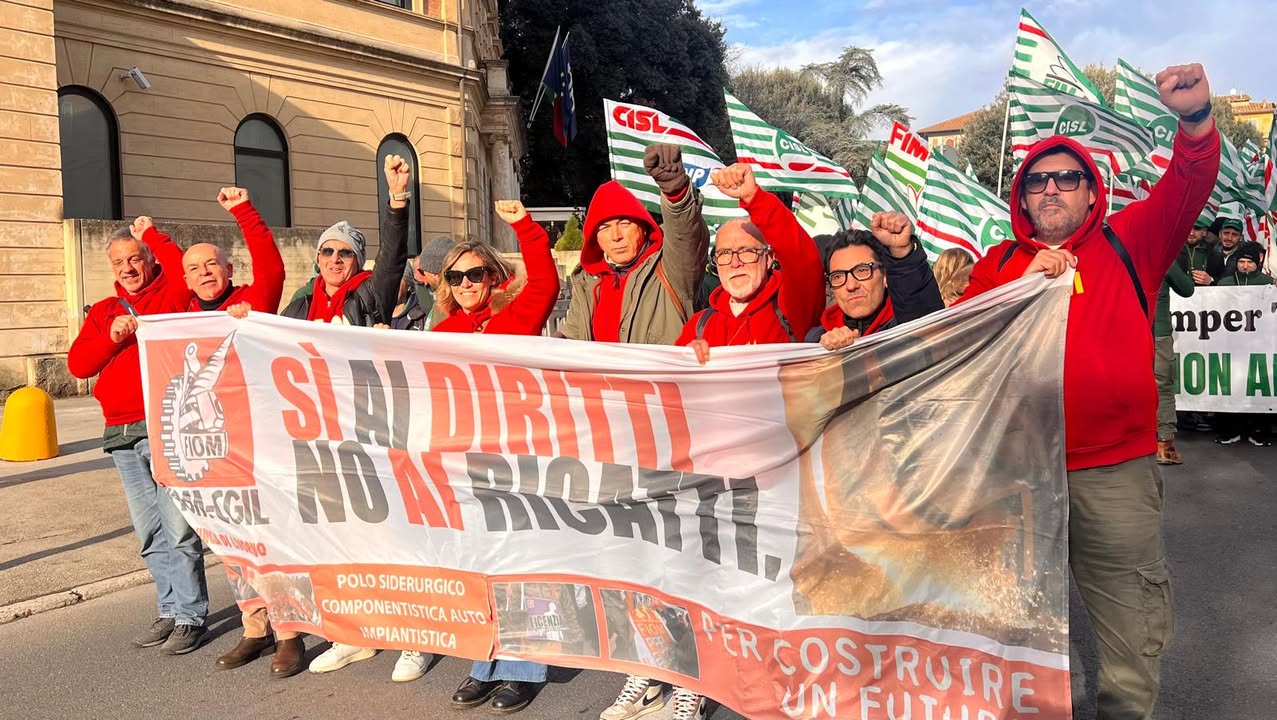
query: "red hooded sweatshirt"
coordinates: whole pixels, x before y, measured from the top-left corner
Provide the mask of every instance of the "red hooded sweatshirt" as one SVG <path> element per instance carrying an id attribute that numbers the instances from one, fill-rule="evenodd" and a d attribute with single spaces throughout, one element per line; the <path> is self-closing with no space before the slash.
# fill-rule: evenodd
<path id="1" fill-rule="evenodd" d="M 624 289 L 630 271 L 662 248 L 663 235 L 660 227 L 649 212 L 635 196 L 618 182 L 614 180 L 601 185 L 592 198 L 585 220 L 585 235 L 580 265 L 584 271 L 600 279 L 594 288 L 595 298 L 594 314 L 591 320 L 593 340 L 619 343 Z M 608 263 L 597 240 L 599 224 L 618 218 L 628 218 L 646 226 L 648 233 L 647 245 L 640 247 L 638 256 L 624 268 L 615 268 Z M 670 199 L 676 201 L 683 196 L 679 195 Z"/>
<path id="2" fill-rule="evenodd" d="M 774 271 L 739 315 L 734 315 L 731 308 L 731 297 L 723 287 L 716 288 L 710 295 L 709 304 L 714 312 L 709 317 L 701 335 L 711 347 L 803 341 L 809 329 L 817 323 L 825 299 L 822 261 L 814 242 L 789 210 L 773 193 L 760 190 L 749 204 L 741 202 L 752 223 L 757 226 L 773 250 L 782 269 Z M 693 315 L 684 327 L 676 344 L 687 345 L 697 338 L 697 327 L 706 309 Z M 778 311 L 783 314 L 793 333 L 792 338 L 780 322 Z M 719 268 L 720 275 L 730 272 L 729 266 Z"/>
<path id="3" fill-rule="evenodd" d="M 285 266 L 272 233 L 251 203 L 245 202 L 233 207 L 231 211 L 240 227 L 250 255 L 254 280 L 254 284 L 234 286 L 216 309 L 223 310 L 241 302 L 249 302 L 254 311 L 274 314 L 278 312 L 285 279 Z M 168 236 L 152 228 L 145 233 L 143 238 L 169 277 L 180 279 L 184 282 L 185 270 L 182 260 L 184 253 Z M 186 310 L 194 312 L 202 310 L 199 299 L 193 293 Z"/>
<path id="4" fill-rule="evenodd" d="M 185 311 L 191 294 L 181 277 L 171 278 L 162 268 L 158 268 L 156 277 L 136 294 L 130 294 L 116 282 L 116 296 L 102 300 L 92 306 L 82 328 L 70 348 L 67 359 L 68 368 L 75 377 L 84 378 L 100 375 L 94 389 L 94 395 L 100 401 L 106 426 L 116 426 L 144 420 L 145 416 L 140 370 L 139 352 L 135 334 L 118 344 L 111 340 L 110 329 L 116 317 L 128 313 L 119 299 L 126 299 L 141 316 Z"/>
<path id="5" fill-rule="evenodd" d="M 1112 465 L 1155 453 L 1157 392 L 1153 372 L 1152 318 L 1144 315 L 1126 267 L 1101 230 L 1108 203 L 1102 181 L 1094 183 L 1096 201 L 1085 223 L 1061 246 L 1076 255 L 1079 280 L 1071 297 L 1066 334 L 1063 387 L 1068 470 L 1077 470 Z M 1215 129 L 1196 139 L 1181 132 L 1176 136 L 1170 167 L 1145 200 L 1136 202 L 1109 217 L 1108 222 L 1130 255 L 1150 308 L 1155 307 L 1159 286 L 1215 185 L 1219 170 L 1220 138 Z M 1073 140 L 1056 136 L 1033 145 L 1012 185 L 1010 201 L 1014 238 L 991 249 L 973 268 L 970 284 L 962 300 L 1021 277 L 1043 244 L 1036 242 L 1034 226 L 1020 203 L 1023 171 L 1048 148 L 1066 147 L 1084 162 L 1093 178 L 1103 177 L 1088 153 Z M 999 268 L 1009 246 L 1016 248 L 1005 265 Z"/>
<path id="6" fill-rule="evenodd" d="M 432 331 L 519 335 L 537 335 L 542 332 L 558 298 L 560 286 L 557 267 L 551 252 L 549 238 L 544 229 L 528 216 L 512 225 L 518 237 L 527 273 L 527 284 L 502 307 L 495 308 L 492 295 L 484 307 L 473 313 L 466 313 L 457 306 L 448 317 L 433 326 Z M 508 291 L 513 278 L 498 291 Z"/>

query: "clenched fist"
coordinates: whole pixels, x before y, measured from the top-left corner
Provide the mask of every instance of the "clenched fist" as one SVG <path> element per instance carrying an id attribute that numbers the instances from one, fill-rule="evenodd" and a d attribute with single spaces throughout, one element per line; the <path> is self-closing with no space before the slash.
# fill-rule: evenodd
<path id="1" fill-rule="evenodd" d="M 139 242 L 143 242 L 143 236 L 148 229 L 154 228 L 153 218 L 147 216 L 139 216 L 134 220 L 129 229 L 133 238 Z"/>
<path id="2" fill-rule="evenodd" d="M 496 212 L 499 217 L 508 224 L 513 225 L 524 218 L 528 217 L 528 213 L 524 205 L 519 200 L 501 200 L 494 203 Z"/>
<path id="3" fill-rule="evenodd" d="M 1038 251 L 1031 262 L 1022 275 L 1022 277 L 1038 272 L 1043 272 L 1048 279 L 1058 277 L 1071 267 L 1077 267 L 1077 259 L 1070 251 L 1062 249 L 1044 249 Z"/>
<path id="4" fill-rule="evenodd" d="M 759 189 L 751 166 L 743 163 L 737 163 L 731 166 L 718 169 L 711 172 L 710 179 L 713 184 L 727 196 L 739 200 L 743 203 L 748 204 L 753 200 Z"/>
<path id="5" fill-rule="evenodd" d="M 126 339 L 135 334 L 138 328 L 138 321 L 133 315 L 125 314 L 116 317 L 113 321 L 109 331 L 110 337 L 113 342 L 117 344 L 123 343 Z"/>
<path id="6" fill-rule="evenodd" d="M 247 317 L 251 309 L 251 303 L 244 301 L 246 302 L 240 302 L 230 306 L 227 309 L 228 314 L 238 319 L 243 319 Z"/>
<path id="7" fill-rule="evenodd" d="M 697 338 L 688 345 L 694 351 L 697 361 L 704 366 L 708 361 L 710 352 L 710 346 L 706 340 L 702 338 Z"/>
<path id="8" fill-rule="evenodd" d="M 893 257 L 900 258 L 906 257 L 912 249 L 913 226 L 907 215 L 897 212 L 878 212 L 873 215 L 871 222 L 871 230 L 875 238 L 890 251 Z"/>
<path id="9" fill-rule="evenodd" d="M 247 189 L 236 187 L 224 187 L 219 192 L 217 200 L 219 204 L 224 209 L 229 212 L 235 207 L 249 201 L 249 195 Z"/>
<path id="10" fill-rule="evenodd" d="M 860 336 L 860 331 L 844 327 L 837 327 L 824 333 L 821 337 L 819 343 L 826 349 L 831 351 L 840 349 L 851 346 Z"/>
<path id="11" fill-rule="evenodd" d="M 690 180 L 685 171 L 679 146 L 670 144 L 654 144 L 648 146 L 644 152 L 644 168 L 657 184 L 664 195 L 669 196 L 677 195 L 689 184 Z"/>
<path id="12" fill-rule="evenodd" d="M 1170 110 L 1180 116 L 1190 115 L 1203 109 L 1207 106 L 1211 99 L 1209 84 L 1203 68 L 1200 64 L 1169 66 L 1155 76 L 1161 102 Z M 1185 130 L 1194 136 L 1203 134 L 1212 126 L 1210 117 L 1190 127 L 1185 126 Z"/>
<path id="13" fill-rule="evenodd" d="M 407 192 L 411 178 L 411 165 L 403 157 L 396 155 L 389 155 L 385 158 L 384 171 L 389 191 L 392 195 Z M 391 207 L 402 208 L 407 206 L 407 201 L 399 201 L 391 200 Z"/>

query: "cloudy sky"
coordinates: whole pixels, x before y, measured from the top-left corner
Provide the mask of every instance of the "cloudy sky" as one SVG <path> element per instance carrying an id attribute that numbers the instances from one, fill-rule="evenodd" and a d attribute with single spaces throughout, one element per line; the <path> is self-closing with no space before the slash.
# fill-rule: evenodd
<path id="1" fill-rule="evenodd" d="M 1211 6 L 1198 0 L 1054 0 L 1030 3 L 917 0 L 696 0 L 703 13 L 722 21 L 737 63 L 746 66 L 797 66 L 834 59 L 848 44 L 874 49 L 886 83 L 870 102 L 895 102 L 910 109 L 916 129 L 981 107 L 996 94 L 1009 67 L 1021 7 L 1027 8 L 1079 65 L 1095 62 L 1113 66 L 1118 56 L 1153 73 L 1171 63 L 1203 62 L 1216 94 L 1236 88 L 1257 98 L 1277 101 L 1277 3 L 1272 0 L 1232 0 Z M 1258 30 L 1257 35 L 1247 36 L 1246 28 Z"/>

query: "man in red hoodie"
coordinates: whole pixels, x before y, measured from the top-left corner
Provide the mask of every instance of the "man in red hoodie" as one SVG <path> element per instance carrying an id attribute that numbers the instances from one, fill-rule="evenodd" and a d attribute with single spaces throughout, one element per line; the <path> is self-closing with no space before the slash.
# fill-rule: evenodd
<path id="1" fill-rule="evenodd" d="M 822 262 L 815 244 L 794 216 L 774 194 L 759 189 L 750 165 L 741 163 L 712 172 L 711 181 L 727 196 L 738 199 L 750 218 L 730 221 L 719 228 L 712 257 L 723 283 L 710 294 L 708 308 L 695 314 L 686 324 L 676 344 L 691 346 L 702 364 L 708 360 L 709 347 L 802 341 L 808 330 L 818 322 L 824 299 Z M 772 260 L 779 261 L 781 270 L 772 271 Z"/>
<path id="2" fill-rule="evenodd" d="M 1162 104 L 1181 117 L 1171 165 L 1146 198 L 1105 219 L 1107 200 L 1100 170 L 1082 145 L 1060 136 L 1043 140 L 1030 149 L 1012 185 L 1010 200 L 1014 238 L 992 249 L 975 265 L 965 299 L 1029 274 L 1043 272 L 1052 277 L 1076 267 L 1065 342 L 1063 387 L 1069 496 L 1069 544 L 1071 568 L 1097 634 L 1101 662 L 1098 720 L 1150 719 L 1159 686 L 1159 657 L 1170 640 L 1172 621 L 1169 576 L 1161 536 L 1162 480 L 1155 461 L 1157 392 L 1152 371 L 1153 351 L 1150 309 L 1154 306 L 1161 281 L 1217 182 L 1221 141 L 1211 118 L 1209 85 L 1200 64 L 1168 67 L 1156 77 Z"/>
<path id="3" fill-rule="evenodd" d="M 102 406 L 105 422 L 103 449 L 110 453 L 120 473 L 135 532 L 141 544 L 141 554 L 156 584 L 158 615 L 149 628 L 132 641 L 138 647 L 161 645 L 165 654 L 182 654 L 195 650 L 206 635 L 205 623 L 208 601 L 201 543 L 170 497 L 153 479 L 145 416 L 138 346 L 135 336 L 139 315 L 179 312 L 187 307 L 192 296 L 180 277 L 170 276 L 159 267 L 146 245 L 133 237 L 131 228 L 124 228 L 112 235 L 107 251 L 115 281 L 115 295 L 93 305 L 67 356 L 68 368 L 77 378 L 99 376 L 93 392 Z"/>
<path id="4" fill-rule="evenodd" d="M 272 233 L 250 202 L 248 191 L 241 187 L 221 188 L 217 199 L 219 204 L 237 220 L 249 251 L 255 282 L 247 285 L 232 284 L 234 266 L 219 247 L 209 243 L 196 243 L 184 252 L 168 236 L 156 230 L 150 217 L 140 217 L 131 229 L 134 237 L 146 243 L 168 276 L 176 278 L 182 276 L 193 295 L 186 311 L 221 311 L 242 304 L 257 312 L 277 313 L 285 279 L 285 267 Z"/>

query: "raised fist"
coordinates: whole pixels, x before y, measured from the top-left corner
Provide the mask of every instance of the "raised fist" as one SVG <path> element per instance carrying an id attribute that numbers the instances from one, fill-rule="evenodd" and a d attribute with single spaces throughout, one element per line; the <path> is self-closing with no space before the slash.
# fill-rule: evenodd
<path id="1" fill-rule="evenodd" d="M 407 191 L 411 180 L 411 165 L 403 157 L 396 155 L 389 155 L 385 158 L 384 171 L 390 194 L 399 194 Z M 394 206 L 403 207 L 406 203 Z"/>
<path id="2" fill-rule="evenodd" d="M 113 342 L 117 344 L 123 343 L 126 339 L 136 333 L 138 326 L 138 322 L 136 318 L 129 314 L 123 314 L 116 317 L 113 321 L 109 331 L 110 337 Z"/>
<path id="3" fill-rule="evenodd" d="M 1189 115 L 1204 108 L 1211 99 L 1209 84 L 1203 68 L 1200 64 L 1169 66 L 1157 74 L 1155 78 L 1161 101 L 1166 107 L 1180 116 Z"/>
<path id="4" fill-rule="evenodd" d="M 499 200 L 494 203 L 496 212 L 499 217 L 508 224 L 513 225 L 529 215 L 524 205 L 519 200 Z"/>
<path id="5" fill-rule="evenodd" d="M 899 212 L 878 212 L 873 215 L 871 222 L 871 230 L 875 238 L 890 251 L 893 257 L 901 258 L 907 256 L 911 249 L 913 228 L 908 216 Z"/>
<path id="6" fill-rule="evenodd" d="M 682 160 L 681 148 L 676 145 L 659 143 L 647 146 L 644 152 L 644 166 L 646 171 L 658 185 L 662 193 L 668 196 L 676 195 L 689 185 L 690 180 L 686 173 Z"/>
<path id="7" fill-rule="evenodd" d="M 247 189 L 236 187 L 224 187 L 219 192 L 217 199 L 220 206 L 228 212 L 238 205 L 249 201 L 249 195 Z"/>
<path id="8" fill-rule="evenodd" d="M 743 163 L 737 163 L 731 166 L 718 169 L 711 172 L 710 179 L 713 184 L 727 196 L 741 201 L 747 204 L 752 201 L 759 189 L 751 166 Z"/>
<path id="9" fill-rule="evenodd" d="M 130 226 L 130 233 L 135 240 L 142 242 L 146 230 L 154 228 L 153 218 L 147 216 L 138 216 Z"/>

